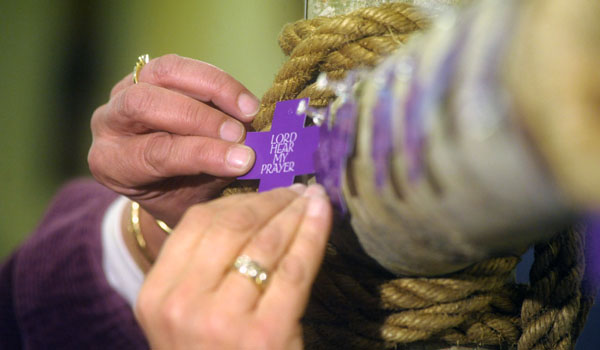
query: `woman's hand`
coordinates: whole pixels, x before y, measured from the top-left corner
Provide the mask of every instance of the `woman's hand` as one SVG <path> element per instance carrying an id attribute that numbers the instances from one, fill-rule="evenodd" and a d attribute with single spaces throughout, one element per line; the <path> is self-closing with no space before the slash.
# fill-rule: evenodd
<path id="1" fill-rule="evenodd" d="M 239 144 L 245 137 L 245 124 L 249 123 L 258 110 L 259 102 L 243 85 L 221 70 L 206 63 L 173 55 L 167 55 L 150 61 L 141 70 L 138 84 L 133 83 L 131 73 L 113 88 L 108 103 L 98 108 L 93 115 L 91 125 L 93 140 L 88 159 L 90 169 L 95 178 L 104 185 L 139 202 L 141 206 L 153 216 L 173 225 L 177 223 L 184 211 L 192 205 L 213 198 L 234 178 L 247 172 L 254 163 L 254 154 L 251 149 Z"/>
<path id="2" fill-rule="evenodd" d="M 322 188 L 316 184 L 305 190 L 304 185 L 295 185 L 290 188 L 274 190 L 266 193 L 230 196 L 190 208 L 167 241 L 141 289 L 135 309 L 137 317 L 152 347 L 158 349 L 301 349 L 303 344 L 300 320 L 304 312 L 312 285 L 322 260 L 331 224 L 331 208 Z M 233 263 L 239 255 L 246 255 L 260 264 L 269 273 L 268 282 L 262 290 L 250 279 L 232 268 Z"/>

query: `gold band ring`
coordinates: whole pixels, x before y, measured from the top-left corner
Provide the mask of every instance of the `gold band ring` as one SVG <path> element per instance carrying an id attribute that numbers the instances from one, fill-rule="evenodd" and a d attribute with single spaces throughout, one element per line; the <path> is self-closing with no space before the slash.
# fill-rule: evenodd
<path id="1" fill-rule="evenodd" d="M 149 62 L 149 57 L 148 53 L 143 55 L 139 56 L 135 64 L 133 71 L 133 80 L 134 84 L 138 84 L 139 73 L 144 65 Z"/>
<path id="2" fill-rule="evenodd" d="M 252 280 L 259 288 L 263 288 L 266 284 L 268 280 L 268 274 L 266 270 L 260 266 L 260 264 L 253 260 L 249 257 L 245 255 L 240 255 L 235 261 L 232 267 L 238 271 L 238 272 Z"/>

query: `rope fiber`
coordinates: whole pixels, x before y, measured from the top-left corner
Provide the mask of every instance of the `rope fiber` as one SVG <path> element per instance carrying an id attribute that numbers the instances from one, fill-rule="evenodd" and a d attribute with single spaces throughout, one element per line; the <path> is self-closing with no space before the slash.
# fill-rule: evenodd
<path id="1" fill-rule="evenodd" d="M 520 257 L 514 256 L 492 258 L 451 275 L 430 278 L 397 277 L 378 267 L 368 267 L 343 254 L 330 244 L 303 321 L 306 349 L 414 349 L 419 344 L 440 344 L 439 348 L 449 345 L 492 346 L 522 350 L 572 349 L 592 303 L 593 289 L 584 281 L 583 230 L 579 228 L 563 231 L 549 242 L 536 245 L 530 287 L 514 283 L 514 272 Z M 341 79 L 351 69 L 373 66 L 404 43 L 410 35 L 430 26 L 430 19 L 416 7 L 401 2 L 378 7 L 364 8 L 346 15 L 298 21 L 284 26 L 278 42 L 289 59 L 278 72 L 272 86 L 263 96 L 260 110 L 252 125 L 254 130 L 269 130 L 276 102 L 296 98 L 309 97 L 312 107 L 325 107 L 335 96 L 330 92 L 316 89 L 315 82 L 318 74 L 325 71 L 332 79 Z M 238 181 L 224 191 L 224 195 L 256 190 L 256 186 Z"/>

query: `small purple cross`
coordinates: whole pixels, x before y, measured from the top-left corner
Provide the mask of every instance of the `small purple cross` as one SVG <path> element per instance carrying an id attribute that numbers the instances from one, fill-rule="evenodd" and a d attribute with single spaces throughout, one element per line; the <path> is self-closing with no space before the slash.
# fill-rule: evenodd
<path id="1" fill-rule="evenodd" d="M 256 156 L 255 164 L 247 174 L 237 179 L 260 179 L 259 192 L 266 191 L 274 188 L 288 186 L 293 184 L 295 176 L 314 173 L 314 163 L 313 156 L 319 144 L 319 130 L 317 126 L 304 127 L 306 117 L 306 113 L 298 114 L 298 105 L 303 101 L 308 106 L 308 98 L 283 101 L 276 104 L 272 123 L 271 132 L 247 132 L 245 144 L 254 149 Z"/>

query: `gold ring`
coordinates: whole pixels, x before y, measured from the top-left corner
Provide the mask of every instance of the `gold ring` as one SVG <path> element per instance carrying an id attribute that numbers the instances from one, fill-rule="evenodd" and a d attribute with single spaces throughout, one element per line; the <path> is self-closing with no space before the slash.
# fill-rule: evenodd
<path id="1" fill-rule="evenodd" d="M 148 53 L 143 55 L 139 56 L 135 64 L 133 71 L 133 80 L 134 84 L 138 84 L 138 79 L 139 73 L 144 65 L 149 62 L 149 57 Z"/>
<path id="2" fill-rule="evenodd" d="M 267 282 L 268 278 L 268 274 L 266 270 L 260 266 L 260 264 L 253 260 L 249 257 L 245 255 L 241 255 L 234 261 L 233 268 L 243 275 L 249 278 L 260 288 L 264 287 Z"/>

